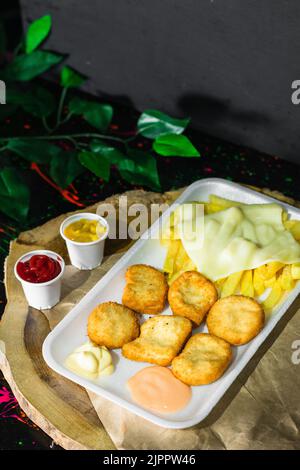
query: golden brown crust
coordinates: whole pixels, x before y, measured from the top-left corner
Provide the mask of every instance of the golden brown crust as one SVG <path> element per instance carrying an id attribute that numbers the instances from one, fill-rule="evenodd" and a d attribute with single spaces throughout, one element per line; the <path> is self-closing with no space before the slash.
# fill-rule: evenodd
<path id="1" fill-rule="evenodd" d="M 89 316 L 87 329 L 89 338 L 98 345 L 103 345 L 111 349 L 119 348 L 138 337 L 140 330 L 139 320 L 135 312 L 126 307 L 115 302 L 105 302 L 95 307 Z"/>
<path id="2" fill-rule="evenodd" d="M 166 315 L 160 315 L 148 319 L 141 327 L 141 332 L 140 337 L 133 341 L 124 345 L 122 349 L 123 356 L 134 361 L 147 362 L 163 366 L 169 365 L 174 357 L 179 353 L 192 330 L 192 323 L 187 319 L 182 317 Z"/>
<path id="3" fill-rule="evenodd" d="M 188 318 L 198 326 L 203 320 L 206 314 L 218 298 L 217 290 L 212 282 L 196 271 L 187 271 L 179 276 L 172 284 L 169 290 L 168 299 L 170 306 L 174 315 L 179 315 Z"/>
<path id="4" fill-rule="evenodd" d="M 222 339 L 206 333 L 199 333 L 192 336 L 186 344 L 183 350 L 172 362 L 172 372 L 177 378 L 188 385 L 195 386 L 209 384 L 219 379 L 223 374 L 229 365 L 232 359 L 232 353 L 230 345 Z"/>
<path id="5" fill-rule="evenodd" d="M 165 306 L 168 289 L 168 285 L 164 274 L 158 270 L 150 266 L 142 264 L 137 264 L 129 267 L 126 272 L 126 285 L 124 289 L 122 300 L 123 304 L 139 313 L 148 314 L 157 314 L 162 312 Z"/>
<path id="6" fill-rule="evenodd" d="M 250 341 L 260 332 L 264 325 L 265 317 L 263 309 L 259 303 L 254 299 L 240 295 L 233 295 L 221 299 L 216 302 L 211 309 L 207 317 L 207 325 L 209 332 L 225 340 L 234 345 L 241 345 Z"/>

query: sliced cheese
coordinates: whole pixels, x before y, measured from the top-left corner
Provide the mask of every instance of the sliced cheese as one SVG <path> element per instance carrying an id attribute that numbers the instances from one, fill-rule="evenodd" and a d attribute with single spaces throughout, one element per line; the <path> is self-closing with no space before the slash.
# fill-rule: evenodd
<path id="1" fill-rule="evenodd" d="M 242 204 L 237 207 L 233 207 L 201 217 L 202 221 L 195 224 L 194 211 L 190 210 L 177 211 L 177 227 L 185 250 L 199 271 L 213 281 L 226 277 L 233 273 L 253 269 L 270 262 L 275 261 L 288 264 L 300 262 L 300 245 L 282 223 L 282 208 L 276 204 L 258 204 L 250 205 Z"/>

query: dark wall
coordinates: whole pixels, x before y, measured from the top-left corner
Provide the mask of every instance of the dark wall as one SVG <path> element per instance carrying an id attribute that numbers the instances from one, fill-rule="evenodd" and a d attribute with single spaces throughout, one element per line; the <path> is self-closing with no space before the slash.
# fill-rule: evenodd
<path id="1" fill-rule="evenodd" d="M 129 99 L 139 110 L 155 107 L 176 115 L 191 116 L 195 127 L 208 133 L 270 153 L 300 162 L 300 108 L 291 103 L 291 82 L 300 77 L 300 0 L 66 0 L 21 0 L 25 22 L 48 12 L 53 15 L 54 25 L 48 47 L 70 53 L 69 63 L 91 77 L 88 90 Z"/>

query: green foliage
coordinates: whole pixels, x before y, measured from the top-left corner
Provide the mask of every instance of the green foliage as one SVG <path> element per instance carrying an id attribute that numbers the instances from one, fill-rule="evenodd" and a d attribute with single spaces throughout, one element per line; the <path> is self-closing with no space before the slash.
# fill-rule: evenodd
<path id="1" fill-rule="evenodd" d="M 159 192 L 161 188 L 159 177 L 157 169 L 157 162 L 155 157 L 149 152 L 142 151 L 134 149 L 130 149 L 127 153 L 128 158 L 121 161 L 117 164 L 118 169 L 122 178 L 132 184 L 144 185 Z"/>
<path id="2" fill-rule="evenodd" d="M 61 78 L 60 83 L 61 81 L 61 86 L 67 88 L 75 87 L 79 87 L 86 81 L 86 77 L 85 77 L 77 72 L 73 69 L 68 66 L 64 66 L 61 71 Z"/>
<path id="3" fill-rule="evenodd" d="M 51 30 L 51 15 L 46 15 L 30 24 L 24 38 L 14 52 L 13 59 L 0 71 L 0 75 L 7 83 L 7 105 L 0 106 L 0 121 L 6 118 L 20 109 L 41 120 L 45 130 L 45 134 L 29 137 L 0 137 L 0 152 L 7 152 L 6 161 L 11 152 L 26 161 L 41 165 L 53 181 L 62 188 L 66 188 L 84 171 L 88 170 L 107 183 L 111 177 L 111 167 L 116 168 L 122 178 L 131 184 L 145 186 L 156 191 L 162 190 L 157 167 L 158 159 L 165 156 L 198 157 L 199 153 L 188 138 L 182 135 L 189 123 L 189 119 L 177 119 L 157 110 L 150 109 L 142 113 L 137 122 L 137 130 L 134 136 L 126 139 L 113 134 L 110 130 L 114 110 L 111 105 L 74 96 L 73 89 L 80 87 L 87 78 L 68 65 L 64 65 L 60 71 L 61 94 L 59 101 L 45 88 L 31 81 L 62 61 L 63 55 L 38 49 Z M 20 174 L 13 167 L 5 167 L 0 170 L 0 211 L 18 220 L 27 218 L 29 207 L 29 189 Z M 61 126 L 71 119 L 74 115 L 81 116 L 94 129 L 90 132 L 60 134 L 59 130 Z M 134 140 L 140 135 L 153 141 L 151 149 L 151 143 L 145 145 L 145 151 L 136 148 Z M 0 22 L 0 53 L 5 58 L 5 36 Z M 68 142 L 69 150 L 62 150 L 61 141 Z M 65 114 L 65 104 L 68 110 Z"/>
<path id="4" fill-rule="evenodd" d="M 60 154 L 61 150 L 58 146 L 50 144 L 44 140 L 34 140 L 28 139 L 17 138 L 8 140 L 7 145 L 7 149 L 12 151 L 20 156 L 26 160 L 30 162 L 35 162 L 41 164 L 50 164 L 52 157 Z"/>
<path id="5" fill-rule="evenodd" d="M 151 153 L 134 149 L 127 149 L 126 155 L 117 149 L 98 140 L 93 140 L 91 143 L 91 148 L 95 154 L 99 154 L 112 164 L 115 165 L 123 179 L 132 184 L 144 185 L 152 189 L 159 190 L 161 189 L 157 168 L 156 159 Z"/>
<path id="6" fill-rule="evenodd" d="M 84 170 L 78 159 L 78 153 L 75 151 L 61 151 L 52 156 L 50 164 L 50 176 L 61 188 L 65 188 L 71 184 L 77 176 L 79 176 Z"/>
<path id="7" fill-rule="evenodd" d="M 27 216 L 29 208 L 29 190 L 23 179 L 16 170 L 15 168 L 9 167 L 5 167 L 0 170 L 0 206 L 2 212 L 16 220 L 25 220 Z"/>
<path id="8" fill-rule="evenodd" d="M 166 156 L 196 157 L 200 157 L 200 154 L 187 137 L 183 135 L 170 134 L 157 137 L 153 143 L 153 148 L 159 155 Z"/>
<path id="9" fill-rule="evenodd" d="M 79 155 L 79 160 L 83 166 L 89 170 L 97 176 L 101 178 L 105 181 L 108 182 L 110 178 L 110 161 L 105 156 L 98 153 L 94 153 L 90 151 L 82 151 Z"/>
<path id="10" fill-rule="evenodd" d="M 47 89 L 40 86 L 36 86 L 34 90 L 29 90 L 25 92 L 22 91 L 17 88 L 7 87 L 7 102 L 21 107 L 27 112 L 39 118 L 47 117 L 53 113 L 56 108 L 56 101 L 54 96 Z"/>
<path id="11" fill-rule="evenodd" d="M 33 51 L 45 40 L 49 33 L 51 29 L 52 21 L 50 15 L 45 15 L 32 23 L 28 28 L 27 33 L 25 39 L 25 50 L 27 54 L 31 53 Z"/>
<path id="12" fill-rule="evenodd" d="M 87 122 L 92 126 L 98 129 L 99 131 L 104 132 L 107 130 L 111 122 L 113 115 L 113 110 L 112 106 L 91 101 L 87 101 L 79 98 L 75 96 L 69 103 L 68 107 L 70 112 L 78 115 L 82 115 Z"/>
<path id="13" fill-rule="evenodd" d="M 190 119 L 176 119 L 169 116 L 157 110 L 145 110 L 141 115 L 138 121 L 137 126 L 140 134 L 147 138 L 154 139 L 159 136 L 167 134 L 181 134 L 186 128 L 189 123 Z"/>
<path id="14" fill-rule="evenodd" d="M 23 54 L 16 57 L 4 70 L 3 74 L 4 80 L 13 82 L 14 81 L 29 81 L 45 72 L 55 65 L 62 61 L 63 56 L 61 55 L 46 51 L 36 50 L 29 54 Z"/>

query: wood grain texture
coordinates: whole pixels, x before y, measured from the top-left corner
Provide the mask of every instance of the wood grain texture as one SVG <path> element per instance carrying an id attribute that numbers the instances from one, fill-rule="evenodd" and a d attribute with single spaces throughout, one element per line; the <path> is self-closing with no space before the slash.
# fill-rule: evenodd
<path id="1" fill-rule="evenodd" d="M 58 234 L 60 225 L 66 213 L 34 229 L 20 234 L 17 240 L 11 243 L 10 252 L 5 264 L 5 281 L 7 297 L 7 305 L 0 324 L 0 367 L 21 407 L 29 417 L 59 445 L 68 450 L 116 449 L 106 432 L 91 403 L 85 389 L 62 377 L 48 367 L 42 357 L 42 345 L 46 336 L 62 317 L 62 312 L 54 309 L 41 311 L 29 307 L 23 295 L 21 286 L 13 274 L 13 268 L 17 259 L 25 252 L 43 248 L 54 250 L 68 259 L 64 242 Z M 105 251 L 105 261 L 102 266 L 92 271 L 81 271 L 71 268 L 63 283 L 62 290 L 62 300 L 66 305 L 66 314 L 80 298 L 76 297 L 72 299 L 72 291 L 76 285 L 81 286 L 87 282 L 95 284 L 120 257 L 124 249 L 124 242 L 118 243 L 108 240 Z M 155 193 L 140 191 L 131 191 L 127 193 L 129 205 L 142 202 L 148 205 L 154 202 L 162 203 L 170 197 Z M 118 195 L 107 199 L 118 209 Z M 83 210 L 95 212 L 98 204 Z M 117 251 L 121 252 L 116 255 L 112 254 Z M 82 296 L 86 292 L 82 289 Z"/>
<path id="2" fill-rule="evenodd" d="M 60 376 L 48 368 L 42 357 L 41 349 L 43 341 L 47 334 L 80 299 L 86 292 L 86 286 L 95 284 L 103 275 L 121 256 L 126 246 L 108 242 L 106 248 L 106 259 L 102 266 L 92 271 L 81 271 L 68 267 L 64 280 L 62 292 L 63 308 L 57 307 L 42 312 L 28 307 L 23 295 L 21 286 L 12 274 L 14 265 L 19 256 L 28 251 L 41 248 L 53 249 L 66 257 L 64 242 L 57 234 L 59 226 L 65 214 L 33 230 L 23 233 L 11 244 L 10 252 L 5 265 L 5 282 L 8 302 L 0 324 L 0 366 L 7 381 L 25 413 L 58 444 L 67 450 L 100 449 L 110 450 L 116 448 L 100 420 L 85 389 Z M 249 365 L 205 422 L 201 423 L 196 433 L 195 428 L 174 434 L 168 448 L 182 448 L 183 438 L 188 439 L 190 446 L 194 441 L 194 448 L 256 448 L 260 446 L 267 448 L 273 445 L 270 439 L 267 444 L 257 430 L 255 437 L 249 429 L 250 441 L 245 429 L 243 419 L 237 420 L 237 413 L 243 417 L 243 409 L 248 410 L 246 414 L 248 426 L 252 419 L 254 425 L 264 415 L 264 425 L 268 424 L 268 429 L 274 429 L 274 420 L 288 423 L 286 412 L 276 410 L 277 414 L 267 413 L 260 406 L 260 400 L 267 399 L 271 392 L 263 387 L 268 381 L 262 379 L 274 366 L 273 353 L 270 348 L 276 338 L 282 364 L 290 362 L 289 349 L 296 331 L 300 331 L 295 312 L 299 307 L 299 302 L 285 316 Z M 111 435 L 118 435 L 118 426 L 124 426 L 124 418 L 127 426 L 134 431 L 137 421 L 135 417 L 112 404 L 107 409 L 107 415 L 104 422 Z M 148 205 L 154 202 L 171 202 L 180 192 L 167 193 L 163 195 L 138 191 L 132 191 L 128 193 L 128 204 L 144 202 Z M 291 404 L 296 404 L 297 398 L 288 393 L 288 383 L 295 383 L 297 377 L 291 375 L 287 376 L 284 369 L 277 386 L 283 398 L 284 410 Z M 146 422 L 142 426 L 145 439 L 152 448 L 158 448 L 154 436 L 153 425 Z M 279 440 L 276 435 L 277 444 L 286 448 L 298 448 L 299 442 L 297 435 Z M 251 375 L 246 387 L 242 386 L 259 362 L 263 354 L 265 362 L 270 357 L 267 367 L 257 368 L 256 373 Z M 124 440 L 116 443 L 119 448 L 134 448 L 134 442 L 128 442 Z M 268 194 L 295 205 L 295 201 L 287 200 L 280 195 L 266 190 Z M 261 397 L 255 403 L 256 408 L 249 405 L 252 395 Z M 109 199 L 117 208 L 119 198 L 115 196 Z M 275 376 L 280 378 L 280 371 L 276 365 L 274 371 L 273 384 Z M 163 449 L 166 443 L 163 437 L 165 430 L 160 430 Z M 244 438 L 239 442 L 234 441 L 245 433 Z M 85 210 L 96 211 L 95 205 Z M 90 395 L 95 405 L 97 397 Z M 278 336 L 285 328 L 285 335 Z M 281 390 L 281 383 L 287 388 Z M 236 409 L 241 402 L 241 410 Z M 239 431 L 235 432 L 234 423 Z M 257 385 L 261 379 L 262 386 Z M 225 429 L 227 441 L 224 437 Z"/>

